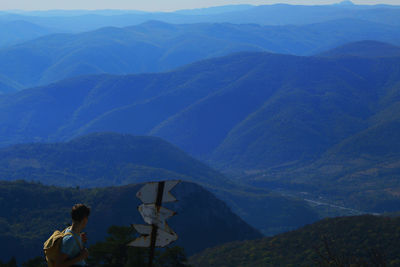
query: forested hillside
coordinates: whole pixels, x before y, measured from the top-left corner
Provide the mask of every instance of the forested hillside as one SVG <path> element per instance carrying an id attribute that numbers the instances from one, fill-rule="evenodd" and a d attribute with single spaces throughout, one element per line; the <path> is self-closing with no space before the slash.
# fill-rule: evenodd
<path id="1" fill-rule="evenodd" d="M 191 261 L 195 267 L 253 267 L 276 266 L 394 266 L 400 266 L 400 217 L 395 218 L 368 216 L 359 216 L 357 217 L 346 217 L 331 219 L 326 219 L 298 230 L 271 237 L 251 241 L 235 242 L 208 249 L 192 257 Z"/>
<path id="2" fill-rule="evenodd" d="M 135 136 L 112 133 L 96 133 L 63 143 L 16 145 L 0 149 L 0 176 L 2 180 L 22 180 L 38 182 L 49 185 L 80 187 L 93 187 L 116 186 L 157 180 L 176 179 L 193 182 L 204 186 L 228 204 L 235 213 L 239 215 L 248 223 L 267 234 L 273 234 L 293 229 L 318 220 L 320 216 L 306 202 L 282 196 L 265 189 L 254 188 L 234 183 L 218 172 L 209 167 L 205 164 L 191 157 L 175 146 L 159 138 L 153 137 Z"/>
<path id="3" fill-rule="evenodd" d="M 89 245 L 104 239 L 107 234 L 107 230 L 111 225 L 125 226 L 144 223 L 137 209 L 141 202 L 136 196 L 136 192 L 140 189 L 142 185 L 129 185 L 121 187 L 114 187 L 90 189 L 84 189 L 77 187 L 63 188 L 19 181 L 20 182 L 0 182 L 0 241 L 7 244 L 0 253 L 0 260 L 4 262 L 15 256 L 20 263 L 34 257 L 43 255 L 43 242 L 57 229 L 63 229 L 70 221 L 70 211 L 72 206 L 77 203 L 85 203 L 91 206 L 91 213 L 89 222 L 86 229 L 89 239 Z M 215 245 L 230 241 L 237 240 L 253 239 L 261 236 L 259 232 L 247 224 L 237 216 L 222 202 L 197 184 L 182 182 L 172 192 L 179 201 L 166 206 L 179 214 L 169 219 L 168 223 L 180 237 L 174 245 L 180 245 L 190 254 Z"/>
<path id="4" fill-rule="evenodd" d="M 136 196 L 139 189 L 148 181 L 179 180 L 179 184 L 171 192 L 179 201 L 161 204 L 178 213 L 167 221 L 180 238 L 167 248 L 156 249 L 153 267 L 242 267 L 289 266 L 295 267 L 334 266 L 341 267 L 400 266 L 400 6 L 382 4 L 360 5 L 347 0 L 334 4 L 297 5 L 279 4 L 253 6 L 247 4 L 222 6 L 179 10 L 178 8 L 201 5 L 193 1 L 143 2 L 117 0 L 98 2 L 93 6 L 87 1 L 54 1 L 47 3 L 10 2 L 6 7 L 0 2 L 0 244 L 0 267 L 44 267 L 43 243 L 54 230 L 63 230 L 70 222 L 70 208 L 77 203 L 85 203 L 92 208 L 86 231 L 88 235 L 89 266 L 104 267 L 147 266 L 150 248 L 129 248 L 125 245 L 139 235 L 132 225 L 144 223 L 138 211 L 141 201 Z M 138 5 L 152 9 L 178 10 L 172 12 L 153 12 L 133 10 Z M 157 232 L 144 237 L 147 241 L 162 238 Z"/>
<path id="5" fill-rule="evenodd" d="M 160 178 L 167 179 L 177 179 L 190 180 L 197 183 L 215 187 L 222 184 L 229 184 L 228 180 L 220 173 L 212 169 L 205 164 L 191 157 L 175 146 L 157 137 L 136 136 L 111 133 L 98 133 L 74 139 L 69 142 L 64 143 L 16 145 L 0 149 L 0 175 L 3 180 L 19 180 L 38 181 L 45 184 L 63 186 L 100 187 L 145 182 Z"/>
<path id="6" fill-rule="evenodd" d="M 11 94 L 0 96 L 0 116 L 2 123 L 0 134 L 2 145 L 22 142 L 67 140 L 86 133 L 104 131 L 159 136 L 195 156 L 206 160 L 213 165 L 232 172 L 244 171 L 251 176 L 245 179 L 256 186 L 265 188 L 278 187 L 334 196 L 348 205 L 367 210 L 392 211 L 398 202 L 396 195 L 397 185 L 389 181 L 396 178 L 398 155 L 397 123 L 399 119 L 398 98 L 400 74 L 398 57 L 379 57 L 375 58 L 351 57 L 328 58 L 324 57 L 302 57 L 261 53 L 242 53 L 199 62 L 168 73 L 119 76 L 102 75 L 76 78 Z M 369 164 L 368 158 L 378 158 L 390 165 L 389 172 L 376 179 L 373 172 L 368 172 Z M 313 168 L 308 172 L 302 172 L 303 167 L 318 163 L 325 167 L 322 175 Z M 357 172 L 365 173 L 356 184 L 352 179 L 340 179 Z M 330 167 L 329 152 L 338 150 L 335 155 L 338 167 Z M 392 149 L 374 149 L 378 146 Z M 362 155 L 368 155 L 365 162 Z"/>
<path id="7" fill-rule="evenodd" d="M 389 44 L 371 40 L 363 41 L 351 43 L 346 44 L 328 51 L 323 52 L 318 56 L 329 57 L 345 57 L 349 56 L 360 57 L 374 58 L 381 57 L 400 57 L 400 47 Z"/>

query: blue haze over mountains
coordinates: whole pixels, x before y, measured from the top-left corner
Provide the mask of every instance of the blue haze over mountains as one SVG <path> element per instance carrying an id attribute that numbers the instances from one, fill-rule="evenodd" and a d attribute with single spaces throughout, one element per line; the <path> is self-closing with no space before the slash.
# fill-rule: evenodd
<path id="1" fill-rule="evenodd" d="M 240 5 L 162 13 L 111 10 L 93 11 L 68 11 L 0 12 L 0 173 L 2 180 L 18 180 L 39 181 L 47 185 L 92 187 L 101 186 L 118 186 L 146 181 L 152 177 L 179 178 L 200 184 L 225 202 L 248 223 L 265 234 L 273 234 L 292 229 L 326 216 L 356 214 L 367 212 L 383 213 L 400 211 L 400 7 L 383 5 L 369 6 L 342 4 L 325 6 L 299 6 L 283 5 L 261 6 Z M 0 187 L 5 192 L 19 188 L 18 182 L 3 182 Z M 242 221 L 251 234 L 237 239 L 253 238 L 260 234 Z M 29 184 L 46 191 L 50 188 Z"/>
<path id="2" fill-rule="evenodd" d="M 0 49 L 0 91 L 6 92 L 49 83 L 79 75 L 102 73 L 123 74 L 166 71 L 203 59 L 226 55 L 234 52 L 245 51 L 264 51 L 287 54 L 300 55 L 312 55 L 351 42 L 365 40 L 375 40 L 395 44 L 400 44 L 400 27 L 352 19 L 344 19 L 302 26 L 263 26 L 252 24 L 239 25 L 226 23 L 218 24 L 192 24 L 176 25 L 155 21 L 147 22 L 141 25 L 124 28 L 114 28 L 110 27 L 78 34 L 55 34 Z"/>
<path id="3" fill-rule="evenodd" d="M 398 6 L 380 5 L 333 5 L 311 6 L 277 4 L 275 5 L 254 6 L 248 5 L 239 5 L 180 11 L 167 13 L 127 11 L 114 11 L 110 10 L 96 11 L 51 11 L 19 12 L 15 13 L 11 12 L 0 12 L 0 21 L 24 20 L 42 26 L 72 32 L 93 30 L 94 29 L 107 26 L 123 27 L 141 23 L 151 20 L 158 20 L 174 24 L 211 22 L 216 23 L 226 22 L 238 24 L 244 24 L 253 23 L 263 25 L 300 25 L 309 24 L 341 19 L 352 18 L 392 25 L 400 25 L 400 20 L 398 15 L 400 10 Z"/>
<path id="4" fill-rule="evenodd" d="M 11 13 L 7 12 L 0 13 L 0 92 L 8 92 L 52 82 L 77 75 L 101 73 L 121 74 L 166 71 L 199 60 L 241 51 L 263 51 L 299 55 L 312 55 L 351 42 L 365 40 L 374 40 L 400 45 L 400 9 L 395 6 L 368 6 L 348 5 L 302 6 L 280 5 L 260 6 L 239 5 L 168 13 L 131 12 L 106 10 L 102 11 L 44 11 Z M 182 25 L 172 25 L 167 23 L 186 23 Z M 89 32 L 76 34 L 83 31 Z M 51 33 L 57 34 L 45 36 Z"/>
<path id="5" fill-rule="evenodd" d="M 140 135 L 154 135 L 164 138 L 191 154 L 227 171 L 239 170 L 251 171 L 258 170 L 258 175 L 247 179 L 258 186 L 292 187 L 316 193 L 320 190 L 360 209 L 375 211 L 392 211 L 397 204 L 385 207 L 385 203 L 396 203 L 396 198 L 385 190 L 397 188 L 398 132 L 398 101 L 400 73 L 400 57 L 355 57 L 350 55 L 334 57 L 304 57 L 256 52 L 247 52 L 198 62 L 175 71 L 156 74 L 143 74 L 119 76 L 108 75 L 86 76 L 66 80 L 46 86 L 24 90 L 0 97 L 0 116 L 2 123 L 0 134 L 3 146 L 15 143 L 61 141 L 92 132 L 110 131 Z M 353 176 L 363 170 L 367 173 L 372 164 L 377 164 L 383 160 L 392 165 L 383 179 L 376 179 L 375 175 L 363 175 L 356 192 L 351 179 L 342 181 L 340 187 L 333 190 L 338 175 Z M 374 200 L 374 204 L 366 205 L 364 191 L 372 189 L 385 195 Z M 381 43 L 368 42 L 363 45 L 357 43 L 347 46 L 350 52 L 354 46 L 361 46 L 365 48 L 389 46 Z M 311 168 L 312 174 L 304 168 L 315 161 L 321 168 Z M 334 165 L 331 160 L 323 161 L 332 157 L 337 158 Z M 317 169 L 330 171 L 320 173 Z M 320 175 L 327 176 L 320 180 Z"/>

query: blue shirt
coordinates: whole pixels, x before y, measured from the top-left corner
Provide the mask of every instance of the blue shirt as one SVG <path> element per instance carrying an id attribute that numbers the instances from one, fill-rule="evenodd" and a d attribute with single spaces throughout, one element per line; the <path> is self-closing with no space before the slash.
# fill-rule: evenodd
<path id="1" fill-rule="evenodd" d="M 76 257 L 80 255 L 81 249 L 80 245 L 77 242 L 76 237 L 79 241 L 81 245 L 82 243 L 81 236 L 74 233 L 69 229 L 68 229 L 64 232 L 69 232 L 73 234 L 64 236 L 62 241 L 61 248 L 61 252 L 68 255 L 68 258 L 71 259 Z M 81 261 L 76 263 L 75 265 L 85 266 L 86 264 L 84 260 Z"/>

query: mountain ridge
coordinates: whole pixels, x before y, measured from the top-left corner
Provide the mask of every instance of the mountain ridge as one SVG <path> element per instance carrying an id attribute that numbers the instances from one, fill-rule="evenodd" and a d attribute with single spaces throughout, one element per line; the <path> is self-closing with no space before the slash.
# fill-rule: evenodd
<path id="1" fill-rule="evenodd" d="M 0 149 L 0 179 L 9 181 L 24 180 L 41 183 L 46 185 L 91 188 L 119 186 L 135 183 L 140 183 L 158 180 L 180 180 L 192 182 L 201 185 L 225 202 L 244 220 L 261 231 L 265 234 L 272 234 L 295 228 L 314 221 L 321 217 L 306 202 L 282 196 L 267 190 L 252 188 L 237 184 L 227 178 L 222 174 L 212 169 L 205 164 L 191 157 L 175 146 L 157 137 L 140 136 L 112 133 L 96 133 L 85 136 L 79 137 L 68 142 L 60 143 L 47 143 L 23 144 L 15 145 Z M 264 217 L 268 213 L 268 218 Z"/>
<path id="2" fill-rule="evenodd" d="M 400 120 L 398 113 L 398 103 L 400 73 L 398 57 L 369 58 L 353 57 L 322 58 L 248 52 L 206 60 L 166 73 L 120 76 L 104 75 L 75 78 L 51 85 L 0 96 L 0 117 L 4 123 L 0 133 L 2 146 L 18 142 L 47 142 L 62 141 L 93 132 L 113 131 L 138 135 L 156 135 L 176 145 L 193 156 L 200 158 L 221 169 L 237 172 L 236 176 L 253 185 L 263 185 L 279 181 L 282 187 L 310 187 L 310 177 L 320 180 L 321 190 L 335 189 L 335 195 L 348 200 L 349 195 L 357 196 L 356 207 L 361 210 L 383 212 L 382 208 L 376 209 L 366 201 L 359 198 L 360 194 L 350 182 L 339 188 L 335 188 L 336 173 L 322 179 L 318 171 L 309 176 L 299 175 L 303 167 L 310 166 L 331 149 L 352 137 L 381 123 Z M 368 182 L 381 189 L 373 193 L 396 190 L 396 184 L 385 185 L 385 179 L 391 179 L 388 174 L 381 180 L 369 176 L 358 185 L 362 189 Z M 397 147 L 397 138 L 381 139 L 389 146 Z M 372 133 L 376 136 L 386 136 L 385 127 Z M 352 161 L 355 169 L 368 166 Z M 342 154 L 344 163 L 349 155 Z M 243 172 L 254 173 L 249 178 Z M 385 200 L 375 196 L 373 201 Z"/>
<path id="3" fill-rule="evenodd" d="M 344 45 L 317 55 L 317 56 L 328 57 L 344 57 L 348 56 L 371 57 L 400 57 L 400 47 L 381 42 L 370 40 L 356 42 Z"/>
<path id="4" fill-rule="evenodd" d="M 348 42 L 372 39 L 400 45 L 400 30 L 396 27 L 354 19 L 342 19 L 322 23 L 299 26 L 263 26 L 252 24 L 208 23 L 179 25 L 156 21 L 145 22 L 139 25 L 122 28 L 109 27 L 78 34 L 53 34 L 5 48 L 0 49 L 0 73 L 4 76 L 25 88 L 46 84 L 75 76 L 104 73 L 125 75 L 125 74 L 166 71 L 198 61 L 242 51 L 268 51 L 281 54 L 312 55 Z"/>
<path id="5" fill-rule="evenodd" d="M 30 180 L 60 186 L 74 186 L 80 184 L 81 187 L 100 187 L 150 181 L 152 177 L 126 177 L 128 169 L 136 168 L 140 169 L 153 168 L 164 174 L 165 178 L 191 179 L 196 182 L 215 186 L 228 181 L 224 176 L 211 169 L 206 165 L 190 157 L 178 148 L 157 137 L 122 135 L 114 133 L 95 133 L 90 135 L 77 138 L 65 143 L 35 144 L 20 144 L 0 149 L 3 167 L 1 172 L 3 177 L 17 177 L 14 179 L 23 179 L 25 171 L 29 171 Z M 47 172 L 51 176 L 47 180 L 40 176 Z M 100 168 L 100 162 L 107 158 L 107 164 Z M 51 173 L 57 174 L 58 170 L 64 170 L 64 175 L 51 175 Z M 123 181 L 118 181 L 118 177 L 125 177 Z M 92 171 L 85 171 L 82 177 L 84 168 Z M 95 176 L 99 180 L 92 180 Z M 75 176 L 79 180 L 73 180 Z M 22 174 L 17 173 L 22 170 Z"/>
<path id="6" fill-rule="evenodd" d="M 54 11 L 32 12 L 17 14 L 8 13 L 2 16 L 2 20 L 14 20 L 18 19 L 23 20 L 44 26 L 52 26 L 60 29 L 64 31 L 70 31 L 74 32 L 91 30 L 106 26 L 113 26 L 122 27 L 135 24 L 139 24 L 147 20 L 162 20 L 166 22 L 179 24 L 186 23 L 218 22 L 243 23 L 254 23 L 264 25 L 272 25 L 305 24 L 352 17 L 377 22 L 383 22 L 387 24 L 399 25 L 398 14 L 399 7 L 395 5 L 321 5 L 315 6 L 280 4 L 274 4 L 272 5 L 263 5 L 240 8 L 240 6 L 225 6 L 190 10 L 185 13 L 185 11 L 169 12 L 151 12 L 129 11 L 123 12 L 102 10 L 98 11 Z M 215 12 L 224 8 L 227 12 Z M 285 17 L 281 14 L 287 14 Z"/>

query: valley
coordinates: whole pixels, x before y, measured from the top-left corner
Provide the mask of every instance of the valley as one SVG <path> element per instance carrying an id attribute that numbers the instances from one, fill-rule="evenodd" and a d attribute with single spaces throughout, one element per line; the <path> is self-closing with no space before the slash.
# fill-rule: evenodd
<path id="1" fill-rule="evenodd" d="M 17 143 L 50 142 L 69 140 L 81 135 L 96 132 L 116 132 L 161 137 L 193 156 L 203 160 L 232 177 L 243 176 L 239 181 L 251 186 L 262 187 L 268 190 L 269 184 L 284 188 L 293 188 L 316 195 L 324 195 L 335 201 L 335 205 L 372 212 L 395 211 L 398 199 L 388 192 L 397 188 L 398 134 L 398 84 L 400 77 L 398 57 L 366 57 L 341 56 L 333 58 L 319 57 L 304 57 L 266 53 L 246 52 L 199 62 L 174 71 L 158 74 L 143 74 L 119 76 L 106 75 L 84 76 L 63 81 L 46 86 L 23 90 L 17 93 L 0 96 L 2 128 L 0 128 L 1 146 Z M 379 179 L 375 179 L 377 173 L 365 171 L 375 165 L 382 173 Z M 384 162 L 394 167 L 384 169 L 380 165 Z M 353 180 L 362 178 L 360 181 L 354 185 Z M 242 176 L 245 172 L 254 174 Z"/>
<path id="2" fill-rule="evenodd" d="M 165 180 L 182 180 L 173 192 L 179 202 L 168 203 L 165 207 L 178 212 L 168 222 L 180 238 L 167 248 L 156 249 L 154 267 L 252 266 L 332 266 L 333 262 L 338 266 L 399 266 L 400 150 L 400 5 L 344 2 L 314 5 L 306 4 L 283 4 L 253 5 L 248 1 L 241 4 L 176 10 L 167 12 L 124 9 L 111 9 L 3 10 L 0 2 L 0 241 L 8 245 L 0 252 L 0 267 L 44 267 L 42 243 L 54 229 L 63 229 L 70 221 L 68 214 L 73 203 L 86 203 L 93 209 L 86 232 L 90 238 L 88 262 L 100 267 L 147 266 L 148 248 L 127 248 L 126 243 L 138 235 L 132 224 L 143 223 L 137 208 L 140 202 L 135 193 L 147 182 Z"/>

